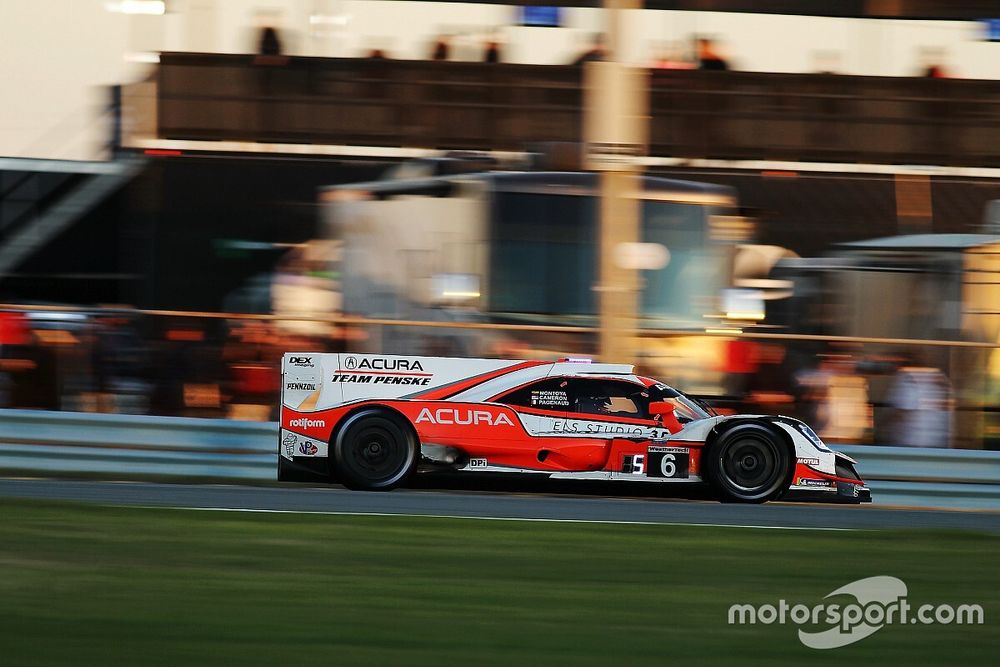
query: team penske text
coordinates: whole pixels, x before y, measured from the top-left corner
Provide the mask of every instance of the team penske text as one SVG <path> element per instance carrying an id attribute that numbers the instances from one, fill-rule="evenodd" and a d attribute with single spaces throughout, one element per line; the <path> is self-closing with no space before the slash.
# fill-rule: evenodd
<path id="1" fill-rule="evenodd" d="M 336 374 L 331 378 L 331 382 L 348 383 L 374 384 L 415 385 L 429 385 L 431 380 L 429 377 L 415 377 L 407 376 L 403 377 L 388 375 L 376 375 Z"/>

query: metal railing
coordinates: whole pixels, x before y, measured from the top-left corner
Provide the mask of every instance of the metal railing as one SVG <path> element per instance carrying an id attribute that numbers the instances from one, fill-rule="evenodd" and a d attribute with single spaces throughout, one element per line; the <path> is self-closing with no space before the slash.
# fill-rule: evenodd
<path id="1" fill-rule="evenodd" d="M 155 77 L 157 137 L 164 139 L 211 140 L 484 150 L 522 150 L 535 142 L 578 142 L 582 141 L 583 67 L 389 60 L 306 58 L 263 59 L 250 55 L 163 53 Z M 649 84 L 650 156 L 697 158 L 829 161 L 1000 167 L 1000 88 L 995 81 L 683 70 L 652 70 Z M 131 126 L 148 124 L 149 108 Z"/>
<path id="2" fill-rule="evenodd" d="M 17 410 L 0 410 L 0 471 L 84 475 L 118 478 L 151 477 L 183 479 L 201 478 L 264 481 L 276 479 L 278 424 L 271 422 L 242 422 L 229 420 L 92 414 Z M 859 460 L 859 469 L 872 488 L 876 504 L 922 507 L 1000 509 L 1000 452 L 931 450 L 856 445 L 835 447 Z"/>
<path id="3" fill-rule="evenodd" d="M 14 410 L 0 410 L 0 465 L 1 469 L 51 473 L 88 473 L 104 475 L 143 475 L 173 477 L 204 477 L 234 479 L 275 479 L 277 426 L 273 423 L 208 419 Z"/>
<path id="4" fill-rule="evenodd" d="M 547 359 L 595 354 L 596 327 L 514 322 L 484 315 L 476 321 L 410 321 L 349 316 L 312 316 L 0 304 L 0 335 L 7 316 L 21 317 L 35 331 L 17 344 L 5 345 L 0 356 L 0 407 L 263 420 L 276 419 L 281 354 L 293 349 L 395 354 Z M 1000 347 L 999 343 L 797 334 L 705 326 L 696 330 L 647 328 L 637 331 L 639 358 L 635 360 L 639 374 L 661 378 L 731 412 L 774 412 L 806 419 L 830 442 L 906 442 L 896 436 L 891 390 L 896 367 L 882 359 L 910 350 L 921 350 L 926 363 L 940 370 L 951 384 L 952 398 L 941 408 L 951 415 L 952 429 L 936 443 L 964 449 L 1000 449 L 1000 411 L 998 379 L 985 372 Z M 852 365 L 847 372 L 864 380 L 866 406 L 854 406 L 870 415 L 850 423 L 834 417 L 813 388 L 798 394 L 793 384 L 813 386 L 818 367 L 831 358 L 846 358 Z M 739 340 L 760 347 L 766 355 L 788 357 L 792 363 L 781 366 L 779 358 L 761 365 L 759 374 L 789 385 L 783 389 L 762 385 L 754 368 L 727 367 L 728 346 Z"/>

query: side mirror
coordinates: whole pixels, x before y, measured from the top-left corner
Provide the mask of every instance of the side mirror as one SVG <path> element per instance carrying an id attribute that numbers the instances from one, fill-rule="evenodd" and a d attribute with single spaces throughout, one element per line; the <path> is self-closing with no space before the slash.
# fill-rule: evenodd
<path id="1" fill-rule="evenodd" d="M 651 402 L 648 409 L 651 416 L 656 417 L 661 417 L 665 415 L 672 415 L 674 411 L 674 406 L 668 402 L 660 401 L 658 402 Z"/>
<path id="2" fill-rule="evenodd" d="M 675 433 L 681 430 L 682 426 L 675 413 L 674 406 L 668 402 L 661 401 L 657 402 L 651 402 L 648 409 L 651 416 L 664 428 L 671 434 Z"/>

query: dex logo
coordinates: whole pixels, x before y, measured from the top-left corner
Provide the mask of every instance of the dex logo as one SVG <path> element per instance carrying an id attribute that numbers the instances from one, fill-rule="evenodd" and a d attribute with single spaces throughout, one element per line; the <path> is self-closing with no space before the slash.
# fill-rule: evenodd
<path id="1" fill-rule="evenodd" d="M 289 358 L 289 364 L 296 366 L 303 367 L 314 367 L 313 358 L 304 356 L 295 356 Z"/>

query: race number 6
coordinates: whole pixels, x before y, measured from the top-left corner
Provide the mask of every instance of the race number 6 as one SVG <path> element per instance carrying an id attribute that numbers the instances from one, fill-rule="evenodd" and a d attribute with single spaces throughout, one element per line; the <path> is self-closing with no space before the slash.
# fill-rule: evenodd
<path id="1" fill-rule="evenodd" d="M 654 445 L 647 448 L 646 473 L 649 477 L 663 478 L 686 479 L 689 475 L 689 450 L 685 448 L 660 446 Z"/>
<path id="2" fill-rule="evenodd" d="M 668 453 L 663 455 L 660 466 L 661 472 L 663 477 L 673 477 L 676 473 L 675 454 Z"/>

